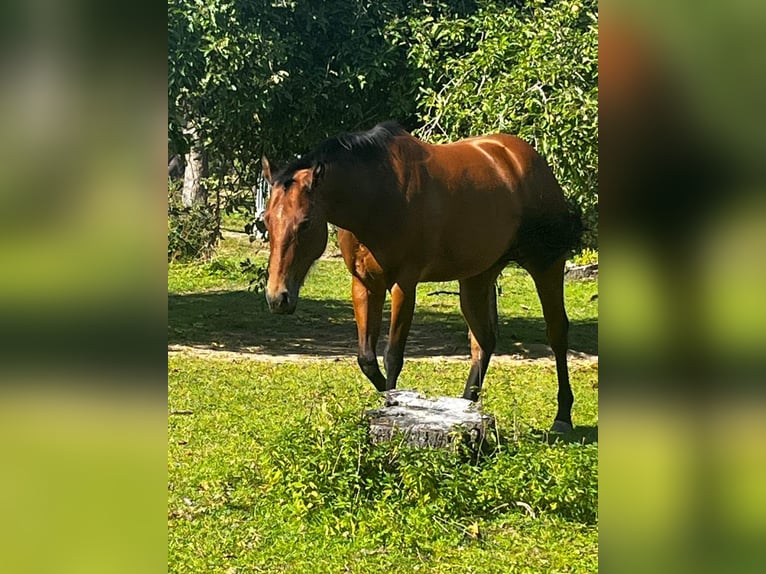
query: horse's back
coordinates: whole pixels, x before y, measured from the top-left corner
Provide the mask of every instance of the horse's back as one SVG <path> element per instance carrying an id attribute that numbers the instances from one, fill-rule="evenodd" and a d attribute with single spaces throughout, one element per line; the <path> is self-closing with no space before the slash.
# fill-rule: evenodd
<path id="1" fill-rule="evenodd" d="M 461 162 L 476 169 L 465 169 L 463 176 L 467 181 L 465 193 L 473 193 L 478 189 L 486 187 L 498 194 L 509 193 L 518 195 L 517 209 L 535 209 L 539 203 L 544 203 L 546 209 L 563 208 L 564 204 L 562 191 L 546 160 L 528 143 L 519 137 L 508 134 L 493 134 L 466 139 L 441 146 L 436 155 L 449 165 L 457 165 Z M 451 177 L 455 177 L 454 168 Z"/>
<path id="2" fill-rule="evenodd" d="M 582 231 L 582 223 L 579 213 L 567 202 L 562 189 L 547 161 L 529 144 L 518 137 L 506 134 L 497 134 L 490 136 L 469 139 L 464 142 L 478 147 L 493 157 L 497 169 L 506 175 L 508 184 L 507 191 L 518 196 L 518 225 L 515 229 L 511 246 L 504 255 L 504 259 L 516 261 L 529 268 L 543 268 L 578 244 Z"/>
<path id="3" fill-rule="evenodd" d="M 407 207 L 400 231 L 378 239 L 376 257 L 353 233 L 339 229 L 339 241 L 346 265 L 351 273 L 370 287 L 384 276 L 388 284 L 397 280 L 401 272 L 407 280 L 434 281 L 465 279 L 513 260 L 540 268 L 564 252 L 563 246 L 572 234 L 568 230 L 559 241 L 560 230 L 569 227 L 569 214 L 562 191 L 546 161 L 528 144 L 514 135 L 496 134 L 433 146 L 411 137 L 400 140 L 394 158 L 394 169 Z"/>
<path id="4" fill-rule="evenodd" d="M 504 261 L 528 258 L 533 251 L 528 244 L 530 231 L 542 224 L 547 229 L 567 222 L 568 210 L 562 190 L 545 159 L 524 140 L 508 134 L 494 134 L 447 144 L 430 146 L 429 177 L 421 191 L 426 198 L 420 203 L 424 208 L 422 224 L 424 241 L 435 256 L 429 266 L 435 271 L 425 276 L 445 276 L 447 267 L 463 268 L 469 273 Z M 548 262 L 552 256 L 541 242 L 539 260 Z M 534 241 L 545 239 L 535 236 Z"/>

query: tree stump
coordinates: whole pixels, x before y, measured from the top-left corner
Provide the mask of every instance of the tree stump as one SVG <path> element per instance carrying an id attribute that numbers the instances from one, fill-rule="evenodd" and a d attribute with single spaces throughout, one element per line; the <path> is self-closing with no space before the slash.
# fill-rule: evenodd
<path id="1" fill-rule="evenodd" d="M 472 447 L 480 445 L 487 433 L 494 428 L 494 418 L 481 412 L 479 405 L 463 398 L 446 397 L 426 398 L 414 391 L 406 390 L 393 390 L 385 393 L 385 402 L 383 408 L 368 411 L 366 415 L 369 421 L 370 439 L 373 444 L 390 441 L 398 433 L 402 433 L 408 446 L 453 449 L 461 442 Z"/>

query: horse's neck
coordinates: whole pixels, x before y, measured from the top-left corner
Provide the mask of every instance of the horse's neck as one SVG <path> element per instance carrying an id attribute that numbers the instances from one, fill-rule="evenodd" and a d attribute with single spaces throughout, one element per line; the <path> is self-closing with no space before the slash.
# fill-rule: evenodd
<path id="1" fill-rule="evenodd" d="M 391 233 L 401 226 L 403 215 L 403 199 L 396 188 L 396 181 L 372 181 L 368 179 L 345 178 L 339 177 L 334 181 L 328 181 L 327 191 L 324 202 L 328 221 L 337 226 L 350 231 L 361 241 L 370 247 L 382 244 L 389 240 Z"/>

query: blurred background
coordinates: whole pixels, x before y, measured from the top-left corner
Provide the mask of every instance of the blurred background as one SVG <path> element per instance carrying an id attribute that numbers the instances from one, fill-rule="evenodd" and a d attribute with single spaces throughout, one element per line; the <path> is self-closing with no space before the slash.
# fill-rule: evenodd
<path id="1" fill-rule="evenodd" d="M 602 372 L 600 450 L 601 563 L 605 572 L 761 572 L 766 534 L 766 399 L 764 392 L 766 353 L 766 181 L 764 177 L 766 76 L 766 5 L 756 2 L 608 1 L 599 5 L 599 229 Z M 0 28 L 0 262 L 0 437 L 6 454 L 0 474 L 0 551 L 10 572 L 134 572 L 165 568 L 166 456 L 166 302 L 167 16 L 164 7 L 147 3 L 36 0 L 6 4 Z"/>
<path id="2" fill-rule="evenodd" d="M 601 419 L 600 468 L 600 562 L 606 572 L 754 572 L 762 570 L 766 529 L 766 493 L 760 485 L 766 468 L 766 408 L 764 382 L 766 371 L 766 307 L 762 301 L 766 285 L 766 184 L 763 159 L 766 153 L 763 106 L 766 84 L 763 70 L 765 9 L 763 3 L 621 2 L 612 0 L 600 3 L 599 68 L 600 283 Z"/>
<path id="3" fill-rule="evenodd" d="M 166 432 L 165 166 L 166 130 L 166 13 L 163 5 L 145 2 L 97 2 L 89 0 L 34 0 L 4 3 L 0 29 L 0 321 L 0 441 L 3 453 L 0 475 L 0 549 L 4 570 L 15 572 L 144 572 L 165 570 Z"/>

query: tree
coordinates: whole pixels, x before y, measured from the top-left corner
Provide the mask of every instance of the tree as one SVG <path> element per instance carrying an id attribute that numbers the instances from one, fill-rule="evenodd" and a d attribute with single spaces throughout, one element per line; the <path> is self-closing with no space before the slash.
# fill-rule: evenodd
<path id="1" fill-rule="evenodd" d="M 415 133 L 431 141 L 450 141 L 469 136 L 495 132 L 512 133 L 528 141 L 547 159 L 565 190 L 583 209 L 587 225 L 586 245 L 596 246 L 598 192 L 598 82 L 597 3 L 593 0 L 566 0 L 555 2 L 537 0 L 520 6 L 516 3 L 486 2 L 476 12 L 457 18 L 448 3 L 439 4 L 439 9 L 419 18 L 410 19 L 410 38 L 399 37 L 399 41 L 408 45 L 408 58 L 427 80 L 421 89 L 418 112 L 420 126 Z"/>
<path id="2" fill-rule="evenodd" d="M 567 192 L 578 200 L 594 230 L 597 207 L 597 6 L 595 0 L 519 1 L 443 0 L 336 0 L 330 3 L 307 0 L 169 0 L 168 106 L 169 128 L 169 154 L 190 152 L 192 140 L 183 129 L 192 122 L 209 164 L 207 186 L 214 209 L 228 211 L 252 202 L 251 191 L 260 173 L 257 159 L 264 153 L 279 161 L 307 151 L 325 138 L 343 131 L 366 129 L 383 120 L 396 119 L 429 141 L 453 140 L 475 134 L 506 130 L 527 139 L 546 156 Z"/>

